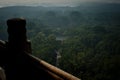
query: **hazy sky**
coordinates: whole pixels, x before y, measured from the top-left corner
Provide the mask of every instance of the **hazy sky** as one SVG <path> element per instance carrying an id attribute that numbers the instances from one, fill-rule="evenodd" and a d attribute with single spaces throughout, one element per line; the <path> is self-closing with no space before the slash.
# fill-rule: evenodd
<path id="1" fill-rule="evenodd" d="M 17 5 L 42 5 L 40 4 L 45 5 L 49 5 L 47 4 L 56 5 L 76 5 L 83 2 L 110 2 L 108 3 L 113 2 L 117 3 L 120 2 L 120 0 L 0 0 L 0 6 L 4 6 Z"/>

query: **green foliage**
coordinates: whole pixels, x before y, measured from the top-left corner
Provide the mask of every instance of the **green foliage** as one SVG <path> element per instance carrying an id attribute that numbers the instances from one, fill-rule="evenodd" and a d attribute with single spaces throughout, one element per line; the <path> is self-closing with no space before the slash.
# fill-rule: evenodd
<path id="1" fill-rule="evenodd" d="M 34 55 L 40 57 L 42 59 L 43 59 L 48 62 L 54 65 L 57 65 L 55 64 L 56 62 L 56 52 L 55 51 L 59 49 L 60 43 L 61 42 L 56 41 L 56 39 L 55 35 L 51 34 L 52 35 L 46 36 L 44 33 L 40 32 L 32 39 L 32 41 L 33 51 Z"/>
<path id="2" fill-rule="evenodd" d="M 106 27 L 108 26 L 102 27 L 104 26 L 100 27 L 101 26 L 97 27 L 93 27 L 89 28 L 82 27 L 82 28 L 80 27 L 76 29 L 71 29 L 72 37 L 68 38 L 69 39 L 64 40 L 62 50 L 62 55 L 60 63 L 60 68 L 61 68 L 83 79 L 84 80 L 114 80 L 112 79 L 119 80 L 120 78 L 119 76 L 120 72 L 119 68 L 120 64 L 120 53 L 119 55 L 120 49 L 120 37 L 118 34 L 120 29 L 118 27 L 116 31 L 115 28 L 116 27 L 109 26 L 112 27 L 112 30 L 108 28 Z M 84 35 L 79 35 L 82 33 Z M 86 29 L 81 29 L 84 28 Z M 77 33 L 78 35 L 75 34 Z M 81 31 L 82 30 L 84 31 Z"/>
<path id="3" fill-rule="evenodd" d="M 27 20 L 27 25 L 28 37 L 31 39 L 32 43 L 33 55 L 34 55 L 54 65 L 56 65 L 56 56 L 57 58 L 56 52 L 59 52 L 61 56 L 58 63 L 60 68 L 82 79 L 83 80 L 120 80 L 120 27 L 120 22 L 119 24 L 120 18 L 120 5 L 118 4 L 104 4 L 100 3 L 102 4 L 87 5 L 85 6 L 81 5 L 77 7 L 29 7 L 25 6 L 0 8 L 0 39 L 1 39 L 5 40 L 7 36 L 6 30 L 5 23 L 4 23 L 7 18 L 15 17 L 19 17 L 24 16 Z M 58 39 L 59 37 L 63 37 L 62 39 Z"/>

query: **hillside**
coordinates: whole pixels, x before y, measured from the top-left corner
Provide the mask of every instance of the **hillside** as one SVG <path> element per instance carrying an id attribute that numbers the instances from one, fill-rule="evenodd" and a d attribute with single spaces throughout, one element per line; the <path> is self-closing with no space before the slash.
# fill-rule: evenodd
<path id="1" fill-rule="evenodd" d="M 120 17 L 120 9 L 119 11 L 120 5 L 118 4 L 104 4 L 92 3 L 90 4 L 83 4 L 79 6 L 73 7 L 66 6 L 62 7 L 49 7 L 35 6 L 37 7 L 31 6 L 12 6 L 0 8 L 0 25 L 1 27 L 0 32 L 2 28 L 3 33 L 1 33 L 1 37 L 4 32 L 4 27 L 6 30 L 6 25 L 5 21 L 9 18 L 19 17 L 23 17 L 27 19 L 28 22 L 27 27 L 29 31 L 33 26 L 35 31 L 39 29 L 37 28 L 41 28 L 41 29 L 45 28 L 49 29 L 48 28 L 52 29 L 61 28 L 63 29 L 64 28 L 76 27 L 80 25 L 104 25 L 119 25 Z M 5 39 L 7 38 L 2 38 Z M 5 33 L 4 35 L 6 35 Z"/>
<path id="2" fill-rule="evenodd" d="M 8 18 L 21 17 L 25 18 L 27 21 L 27 31 L 28 39 L 30 39 L 32 43 L 33 54 L 38 57 L 74 75 L 81 78 L 83 80 L 120 80 L 120 69 L 119 71 L 120 65 L 120 4 L 110 3 L 86 3 L 82 4 L 78 5 L 80 6 L 72 7 L 68 6 L 58 7 L 54 7 L 32 6 L 12 6 L 0 8 L 0 39 L 5 40 L 7 40 L 7 30 L 6 21 Z M 57 54 L 58 52 L 61 57 L 57 60 Z"/>

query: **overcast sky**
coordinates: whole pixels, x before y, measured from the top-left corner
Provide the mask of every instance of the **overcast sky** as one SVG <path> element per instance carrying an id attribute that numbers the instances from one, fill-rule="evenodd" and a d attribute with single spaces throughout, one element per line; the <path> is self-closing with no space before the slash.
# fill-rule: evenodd
<path id="1" fill-rule="evenodd" d="M 119 3 L 120 1 L 120 0 L 0 0 L 0 6 L 4 6 L 17 5 L 45 5 L 49 4 L 56 5 L 76 5 L 83 2 L 102 2 L 115 3 Z"/>

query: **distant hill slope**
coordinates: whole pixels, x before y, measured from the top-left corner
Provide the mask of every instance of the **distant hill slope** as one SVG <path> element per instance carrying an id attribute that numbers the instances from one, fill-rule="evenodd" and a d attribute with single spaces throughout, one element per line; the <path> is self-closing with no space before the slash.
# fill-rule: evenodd
<path id="1" fill-rule="evenodd" d="M 92 13 L 98 13 L 111 12 L 113 13 L 120 12 L 120 4 L 117 4 L 113 3 L 115 4 L 110 3 L 112 4 L 108 3 L 110 4 L 106 3 L 89 3 L 91 4 L 85 3 L 87 4 L 83 3 L 85 4 L 80 4 L 79 6 L 73 7 L 66 6 L 60 7 L 49 7 L 35 6 L 37 7 L 33 6 L 12 6 L 0 8 L 0 17 L 6 18 L 13 17 L 20 17 L 18 16 L 25 17 L 36 17 L 36 15 L 38 15 L 43 16 L 44 14 L 45 13 L 49 11 L 52 11 L 57 13 L 57 11 L 59 15 L 60 14 L 64 12 L 63 16 L 64 15 L 71 11 L 80 11 L 82 13 L 89 13 L 87 14 Z"/>
<path id="2" fill-rule="evenodd" d="M 82 25 L 87 25 L 91 26 L 96 25 L 120 25 L 120 4 L 116 4 L 98 3 L 93 3 L 87 4 L 89 3 L 86 3 L 82 4 L 78 5 L 80 6 L 72 7 L 67 6 L 59 7 L 52 7 L 34 6 L 12 6 L 4 7 L 0 8 L 0 37 L 3 37 L 0 39 L 4 39 L 3 33 L 5 36 L 6 34 L 6 20 L 9 18 L 22 17 L 27 19 L 27 26 L 30 26 L 28 27 L 27 27 L 29 31 L 36 32 L 40 32 L 37 30 L 42 30 L 46 29 L 46 32 L 51 31 L 48 29 L 55 29 L 57 30 L 62 28 L 62 29 L 74 27 L 78 27 Z"/>

